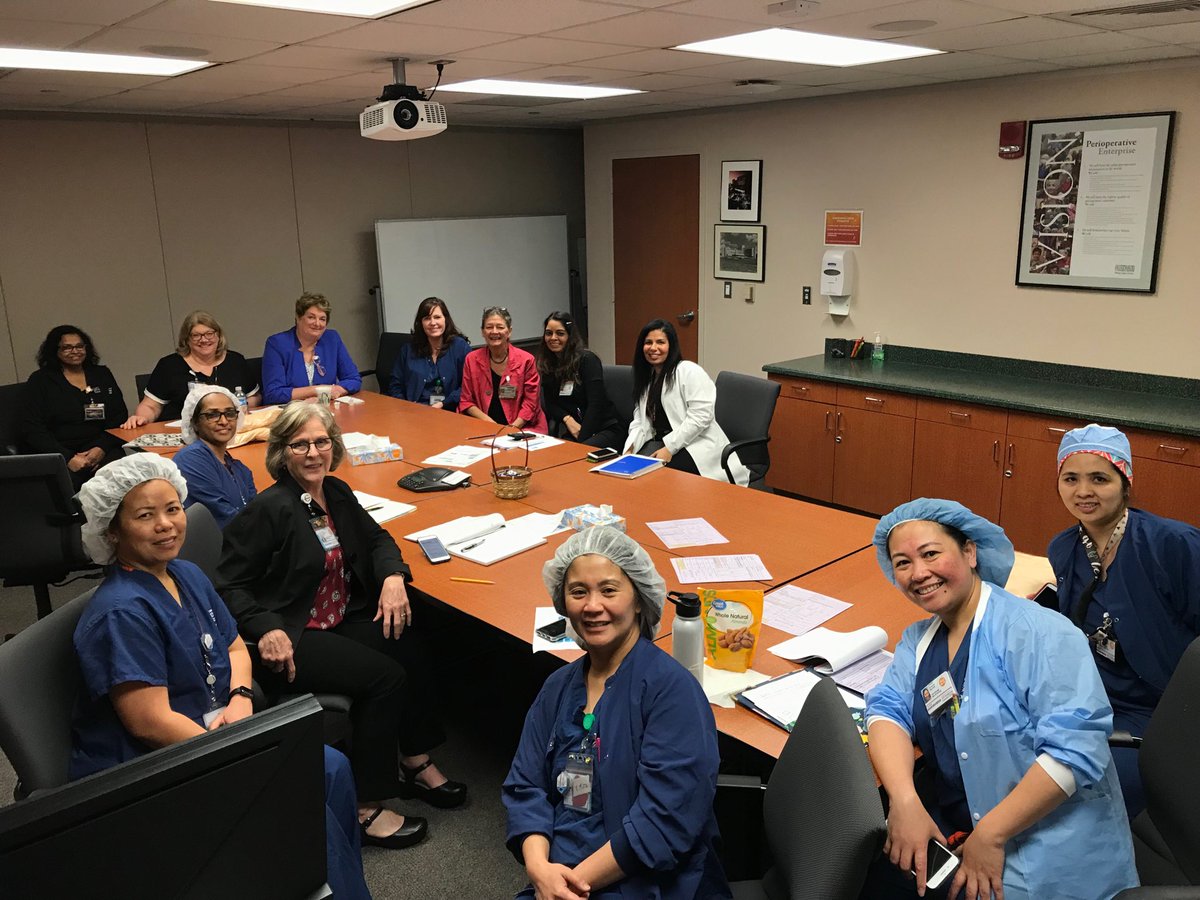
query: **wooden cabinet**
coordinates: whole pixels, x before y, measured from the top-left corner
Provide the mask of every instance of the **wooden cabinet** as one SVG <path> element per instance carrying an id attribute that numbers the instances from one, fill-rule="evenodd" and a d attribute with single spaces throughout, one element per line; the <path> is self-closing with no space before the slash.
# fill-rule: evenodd
<path id="1" fill-rule="evenodd" d="M 855 408 L 843 408 L 839 403 L 836 415 L 836 447 L 833 474 L 833 501 L 837 504 L 881 515 L 910 498 L 914 423 L 912 418 Z"/>
<path id="2" fill-rule="evenodd" d="M 1135 450 L 1134 463 L 1134 477 L 1131 489 L 1131 505 L 1164 517 L 1184 521 L 1200 529 L 1200 467 L 1163 462 L 1159 460 L 1138 457 Z"/>
<path id="3" fill-rule="evenodd" d="M 771 425 L 769 483 L 774 487 L 825 502 L 833 501 L 834 452 L 835 448 L 833 426 L 836 410 L 832 405 L 785 398 L 781 393 Z"/>
<path id="4" fill-rule="evenodd" d="M 1006 437 L 1005 433 L 971 429 L 960 425 L 918 420 L 915 424 L 915 437 L 911 493 L 913 497 L 946 498 L 956 500 L 978 514 L 994 522 L 1000 519 L 1003 480 L 1002 463 Z"/>

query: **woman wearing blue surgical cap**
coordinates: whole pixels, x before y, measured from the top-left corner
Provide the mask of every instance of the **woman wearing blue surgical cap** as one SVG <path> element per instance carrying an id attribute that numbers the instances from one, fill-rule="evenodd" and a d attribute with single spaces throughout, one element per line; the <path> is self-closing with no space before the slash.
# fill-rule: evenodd
<path id="1" fill-rule="evenodd" d="M 666 586 L 645 551 L 632 539 L 611 527 L 597 526 L 571 536 L 544 566 L 543 579 L 557 611 L 566 616 L 588 655 L 554 673 L 546 682 L 529 713 L 502 795 L 508 815 L 507 846 L 525 867 L 531 884 L 517 897 L 560 900 L 612 898 L 711 900 L 732 896 L 714 846 L 718 833 L 712 807 L 719 761 L 714 717 L 696 678 L 652 642 L 662 614 Z"/>
<path id="2" fill-rule="evenodd" d="M 928 840 L 959 846 L 962 860 L 948 894 L 953 898 L 964 887 L 966 898 L 1096 900 L 1137 884 L 1131 840 L 1116 773 L 1107 741 L 1112 729 L 1112 713 L 1082 635 L 1062 617 L 1001 589 L 1013 564 L 1013 548 L 1003 530 L 952 501 L 921 499 L 902 505 L 881 520 L 873 538 L 881 568 L 907 598 L 933 616 L 906 629 L 882 683 L 868 693 L 866 713 L 872 761 L 891 802 L 885 855 L 902 873 L 916 872 L 916 893 L 925 893 Z M 912 896 L 914 885 L 881 859 L 863 897 Z M 919 745 L 932 776 L 931 796 L 919 797 L 913 779 L 913 744 Z"/>
<path id="3" fill-rule="evenodd" d="M 1059 610 L 1085 633 L 1114 711 L 1114 727 L 1141 736 L 1184 650 L 1200 633 L 1200 530 L 1181 522 L 1163 518 L 1129 507 L 1129 493 L 1134 474 L 1129 441 L 1118 429 L 1093 424 L 1064 434 L 1058 453 L 1058 490 L 1063 503 L 1079 524 L 1054 537 L 1047 552 L 1057 580 Z M 1134 817 L 1145 805 L 1135 749 L 1119 748 L 1114 753 L 1129 815 Z"/>

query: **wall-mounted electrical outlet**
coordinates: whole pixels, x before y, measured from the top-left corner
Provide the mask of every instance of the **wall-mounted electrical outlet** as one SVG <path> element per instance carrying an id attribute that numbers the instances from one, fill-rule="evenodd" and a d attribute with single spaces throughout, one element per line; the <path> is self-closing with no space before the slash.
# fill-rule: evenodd
<path id="1" fill-rule="evenodd" d="M 812 290 L 810 286 L 803 286 L 802 291 L 802 305 L 811 305 L 812 301 Z"/>

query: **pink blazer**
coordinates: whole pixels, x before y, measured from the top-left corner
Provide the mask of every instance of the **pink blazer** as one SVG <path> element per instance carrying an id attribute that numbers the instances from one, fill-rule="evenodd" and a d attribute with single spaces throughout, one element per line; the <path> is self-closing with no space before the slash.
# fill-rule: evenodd
<path id="1" fill-rule="evenodd" d="M 500 384 L 513 383 L 517 389 L 516 397 L 509 399 L 501 397 L 500 402 L 509 423 L 519 417 L 525 421 L 524 430 L 547 434 L 547 422 L 540 401 L 540 379 L 533 355 L 514 346 L 510 346 L 507 364 Z M 458 411 L 465 414 L 470 407 L 477 406 L 486 414 L 492 402 L 492 386 L 489 349 L 484 347 L 472 351 L 467 355 L 463 370 L 461 395 Z"/>

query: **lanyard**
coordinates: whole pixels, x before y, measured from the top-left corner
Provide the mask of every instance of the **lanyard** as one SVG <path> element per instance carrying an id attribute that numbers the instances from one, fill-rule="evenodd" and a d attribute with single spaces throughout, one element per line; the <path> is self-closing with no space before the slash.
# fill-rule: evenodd
<path id="1" fill-rule="evenodd" d="M 1087 608 L 1100 582 L 1105 580 L 1104 562 L 1120 540 L 1126 528 L 1128 517 L 1128 509 L 1125 510 L 1109 537 L 1102 552 L 1097 550 L 1097 546 L 1080 523 L 1079 528 L 1079 535 L 1093 573 L 1093 581 L 1081 594 L 1071 612 L 1071 619 L 1077 626 L 1081 626 L 1085 617 Z"/>
<path id="2" fill-rule="evenodd" d="M 181 596 L 181 605 L 187 607 L 189 617 L 196 629 L 205 673 L 205 681 L 210 699 L 210 709 L 216 709 L 218 705 L 216 695 L 216 677 L 213 671 L 211 654 L 214 644 L 212 634 L 205 630 L 202 622 L 190 602 L 190 598 L 186 591 L 175 581 Z"/>

